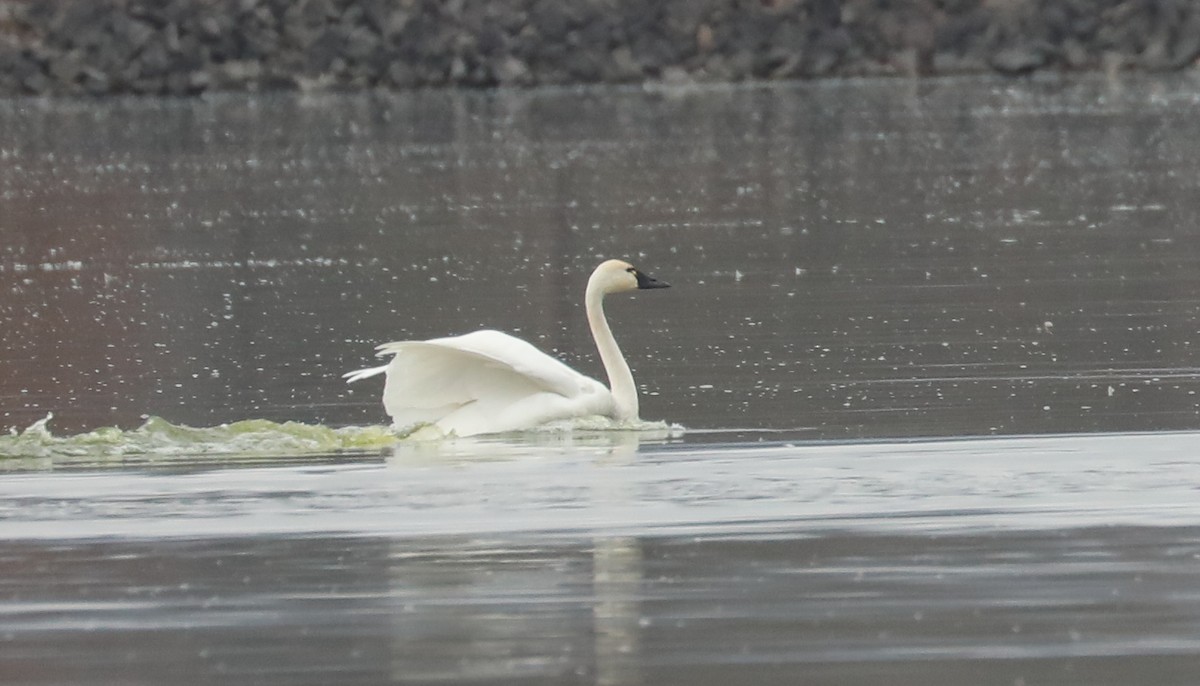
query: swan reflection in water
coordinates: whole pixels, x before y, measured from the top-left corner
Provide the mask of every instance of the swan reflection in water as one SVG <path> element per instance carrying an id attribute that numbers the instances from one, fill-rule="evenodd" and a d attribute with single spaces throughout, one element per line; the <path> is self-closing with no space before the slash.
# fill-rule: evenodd
<path id="1" fill-rule="evenodd" d="M 515 460 L 552 460 L 556 458 L 570 458 L 575 461 L 586 458 L 599 465 L 618 465 L 632 463 L 641 445 L 661 445 L 680 438 L 686 433 L 681 426 L 646 422 L 634 430 L 612 429 L 584 429 L 550 426 L 545 430 L 481 436 L 449 437 L 436 440 L 399 440 L 392 447 L 388 462 L 396 466 L 443 465 L 461 463 Z"/>
<path id="2" fill-rule="evenodd" d="M 346 373 L 348 383 L 385 374 L 383 404 L 396 429 L 403 431 L 419 426 L 424 434 L 453 435 L 461 437 L 525 430 L 558 420 L 587 417 L 603 417 L 634 426 L 640 421 L 638 395 L 630 369 L 612 333 L 603 310 L 603 298 L 610 294 L 669 287 L 622 260 L 609 260 L 599 265 L 589 277 L 585 293 L 585 306 L 589 326 L 612 388 L 576 371 L 521 339 L 497 331 L 483 330 L 463 335 L 422 341 L 400 341 L 380 345 L 378 355 L 393 355 L 389 364 Z"/>
<path id="3" fill-rule="evenodd" d="M 644 572 L 642 539 L 632 535 L 592 532 L 585 529 L 546 539 L 472 533 L 466 543 L 438 538 L 421 545 L 399 540 L 392 554 L 392 595 L 404 608 L 397 615 L 392 660 L 395 677 L 416 680 L 446 680 L 539 677 L 564 669 L 577 678 L 580 668 L 596 684 L 642 684 L 642 593 Z M 402 441 L 395 445 L 388 466 L 440 480 L 442 492 L 456 490 L 453 500 L 478 496 L 488 499 L 488 507 L 473 511 L 482 516 L 491 511 L 531 510 L 537 521 L 527 522 L 535 529 L 563 525 L 555 510 L 560 507 L 583 508 L 592 514 L 630 509 L 638 496 L 639 482 L 624 468 L 637 465 L 640 446 L 665 444 L 682 435 L 679 428 L 664 427 L 647 431 L 586 431 L 532 432 L 502 436 L 453 438 L 437 441 Z M 549 598 L 531 611 L 526 603 L 529 597 Z M 591 631 L 579 631 L 579 621 L 591 625 Z M 580 480 L 580 469 L 593 472 Z M 504 501 L 506 489 L 515 502 Z M 451 655 L 444 646 L 457 646 Z"/>

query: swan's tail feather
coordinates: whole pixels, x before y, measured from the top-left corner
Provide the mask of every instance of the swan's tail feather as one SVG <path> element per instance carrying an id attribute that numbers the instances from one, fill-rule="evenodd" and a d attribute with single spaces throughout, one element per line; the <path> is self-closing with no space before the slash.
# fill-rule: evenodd
<path id="1" fill-rule="evenodd" d="M 382 365 L 384 366 L 363 369 L 347 373 L 343 375 L 349 383 L 372 377 L 385 372 L 390 365 Z M 381 345 L 377 347 L 377 355 L 382 356 L 390 354 L 398 354 L 406 345 L 412 343 L 408 341 L 399 341 Z"/>
<path id="2" fill-rule="evenodd" d="M 425 342 L 403 341 L 396 341 L 393 342 L 382 344 L 376 347 L 376 355 L 380 357 L 391 354 L 398 354 L 403 351 L 404 348 L 415 343 L 423 343 Z"/>
<path id="3" fill-rule="evenodd" d="M 350 383 L 375 376 L 385 372 L 389 365 L 384 365 L 379 367 L 363 369 L 347 373 L 343 375 L 347 382 Z"/>

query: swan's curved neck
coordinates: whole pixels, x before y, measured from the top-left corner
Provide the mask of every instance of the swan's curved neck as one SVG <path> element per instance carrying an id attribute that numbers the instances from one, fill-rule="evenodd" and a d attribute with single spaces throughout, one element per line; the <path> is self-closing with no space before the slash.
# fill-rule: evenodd
<path id="1" fill-rule="evenodd" d="M 589 282 L 585 297 L 585 304 L 589 325 L 607 375 L 614 403 L 615 418 L 619 420 L 631 420 L 638 418 L 639 408 L 637 392 L 630 369 L 610 329 L 603 310 L 603 291 Z"/>

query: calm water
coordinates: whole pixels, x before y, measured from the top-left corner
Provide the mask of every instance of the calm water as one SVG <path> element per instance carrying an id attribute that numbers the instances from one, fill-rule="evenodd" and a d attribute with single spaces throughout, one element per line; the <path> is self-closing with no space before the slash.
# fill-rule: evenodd
<path id="1" fill-rule="evenodd" d="M 643 392 L 642 415 L 686 428 L 639 434 L 581 432 L 363 449 L 222 450 L 167 429 L 147 440 L 6 443 L 0 480 L 0 679 L 6 683 L 912 683 L 1194 683 L 1200 656 L 1200 77 L 1188 75 L 1130 81 L 863 81 L 765 87 L 472 94 L 228 97 L 206 100 L 0 101 L 0 427 L 24 428 L 53 412 L 50 429 L 62 436 L 114 425 L 131 431 L 151 415 L 195 427 L 252 418 L 335 427 L 384 423 L 377 382 L 344 386 L 340 373 L 369 364 L 375 343 L 494 327 L 517 333 L 592 375 L 602 374 L 582 320 L 582 283 L 601 257 L 623 256 L 676 287 L 612 302 L 609 315 Z"/>

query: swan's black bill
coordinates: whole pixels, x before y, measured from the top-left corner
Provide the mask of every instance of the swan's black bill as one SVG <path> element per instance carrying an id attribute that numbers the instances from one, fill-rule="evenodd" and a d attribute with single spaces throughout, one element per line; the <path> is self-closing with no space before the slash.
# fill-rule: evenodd
<path id="1" fill-rule="evenodd" d="M 639 271 L 634 270 L 634 273 L 636 277 L 638 289 L 646 289 L 667 288 L 671 286 L 667 283 L 656 279 Z"/>

